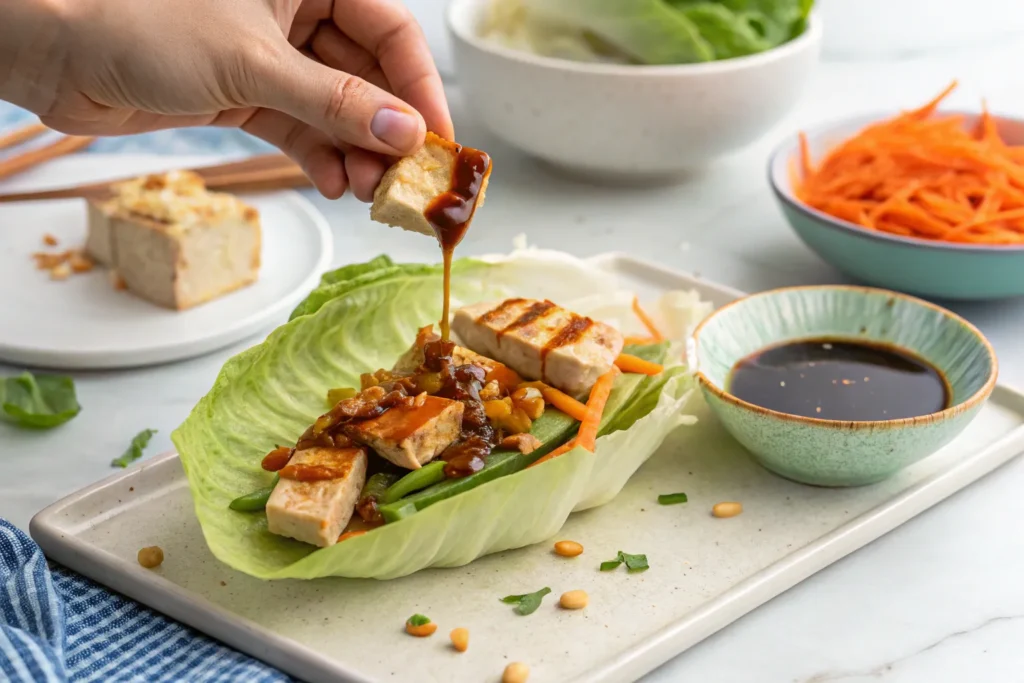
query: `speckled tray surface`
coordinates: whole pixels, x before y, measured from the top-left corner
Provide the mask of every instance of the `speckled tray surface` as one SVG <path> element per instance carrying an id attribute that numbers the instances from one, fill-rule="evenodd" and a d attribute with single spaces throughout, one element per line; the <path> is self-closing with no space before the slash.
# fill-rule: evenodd
<path id="1" fill-rule="evenodd" d="M 879 485 L 843 490 L 812 488 L 777 478 L 754 463 L 739 445 L 716 439 L 714 451 L 700 447 L 709 431 L 721 429 L 705 410 L 698 426 L 678 431 L 609 505 L 572 516 L 557 537 L 581 541 L 586 553 L 570 561 L 552 555 L 550 543 L 489 556 L 462 568 L 431 570 L 393 581 L 332 579 L 264 582 L 230 570 L 210 555 L 195 517 L 184 473 L 174 452 L 153 458 L 54 504 L 33 518 L 30 532 L 51 558 L 300 678 L 311 681 L 498 681 L 507 662 L 524 661 L 531 667 L 530 681 L 632 681 L 822 568 L 879 537 L 1024 451 L 1024 395 L 1000 385 L 973 424 L 951 445 Z M 739 293 L 622 256 L 607 255 L 597 261 L 639 292 L 651 294 L 666 288 L 696 288 L 719 306 Z M 652 569 L 640 574 L 597 571 L 598 564 L 620 551 L 647 554 Z M 521 618 L 497 598 L 534 591 L 546 585 L 553 590 L 537 613 Z M 418 611 L 440 625 L 434 637 L 414 640 L 402 631 L 405 618 Z M 167 558 L 157 571 L 143 570 L 135 560 L 139 547 L 160 544 Z M 558 609 L 557 596 L 575 588 L 590 593 L 590 606 L 576 613 Z M 742 501 L 744 514 L 730 519 L 712 518 L 710 506 L 725 499 Z M 470 629 L 470 649 L 461 655 L 450 648 L 447 631 L 460 626 Z M 690 496 L 686 505 L 658 506 L 656 495 L 683 491 Z"/>

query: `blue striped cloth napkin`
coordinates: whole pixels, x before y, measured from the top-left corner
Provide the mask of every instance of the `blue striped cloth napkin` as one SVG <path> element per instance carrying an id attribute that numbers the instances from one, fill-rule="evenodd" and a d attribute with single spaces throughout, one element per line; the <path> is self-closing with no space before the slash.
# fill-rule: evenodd
<path id="1" fill-rule="evenodd" d="M 41 550 L 26 534 L 0 518 L 0 681 L 19 683 L 164 683 L 223 683 L 239 681 L 250 683 L 272 683 L 292 681 L 288 676 L 177 623 L 60 566 L 49 567 Z"/>

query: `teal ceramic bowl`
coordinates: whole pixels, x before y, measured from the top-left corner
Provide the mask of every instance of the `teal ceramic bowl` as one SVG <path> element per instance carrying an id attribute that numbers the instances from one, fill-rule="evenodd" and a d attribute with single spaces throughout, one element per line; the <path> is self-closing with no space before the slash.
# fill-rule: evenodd
<path id="1" fill-rule="evenodd" d="M 825 260 L 844 273 L 863 283 L 929 297 L 953 300 L 991 300 L 1024 295 L 1024 247 L 1004 246 L 962 245 L 905 237 L 869 230 L 818 211 L 801 203 L 794 194 L 790 174 L 790 164 L 798 152 L 799 140 L 795 135 L 780 146 L 771 157 L 768 171 L 771 186 L 786 218 L 801 240 Z M 867 125 L 887 116 L 864 116 L 806 131 L 812 158 L 819 159 L 831 148 L 852 136 Z M 999 131 L 1009 144 L 1024 144 L 1024 121 L 998 116 Z M 971 126 L 977 119 L 977 115 L 955 112 L 966 116 L 966 125 Z"/>
<path id="2" fill-rule="evenodd" d="M 951 312 L 916 298 L 880 289 L 842 286 L 813 286 L 774 290 L 748 296 L 717 310 L 694 331 L 688 353 L 696 365 L 698 380 L 709 406 L 728 431 L 766 468 L 788 479 L 819 486 L 856 486 L 878 482 L 941 448 L 957 436 L 977 414 L 997 383 L 997 360 L 991 345 L 974 326 Z M 952 392 L 951 406 L 943 411 L 909 419 L 854 422 L 803 417 L 772 411 L 737 398 L 727 390 L 730 374 L 737 362 L 765 348 L 787 342 L 823 338 L 872 342 L 897 347 L 925 360 L 944 375 Z"/>

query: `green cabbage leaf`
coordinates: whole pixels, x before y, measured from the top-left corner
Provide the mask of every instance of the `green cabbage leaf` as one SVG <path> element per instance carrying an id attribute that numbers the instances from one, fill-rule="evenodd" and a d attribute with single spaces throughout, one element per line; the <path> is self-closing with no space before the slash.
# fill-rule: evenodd
<path id="1" fill-rule="evenodd" d="M 608 503 L 677 426 L 694 422 L 688 406 L 695 396 L 693 375 L 679 362 L 655 378 L 624 374 L 617 379 L 593 454 L 579 448 L 537 466 L 521 470 L 433 504 L 365 534 L 322 549 L 267 532 L 265 514 L 233 511 L 227 506 L 235 497 L 268 485 L 273 476 L 259 467 L 263 455 L 280 443 L 291 443 L 321 413 L 328 388 L 358 385 L 360 373 L 391 365 L 410 345 L 419 327 L 437 321 L 441 310 L 441 267 L 394 263 L 383 257 L 328 273 L 288 321 L 261 343 L 228 360 L 212 387 L 172 436 L 187 475 L 197 516 L 210 549 L 219 560 L 244 573 L 264 579 L 309 579 L 331 576 L 392 579 L 429 567 L 460 566 L 484 555 L 544 541 L 557 532 L 572 512 Z M 588 304 L 602 311 L 605 319 L 628 316 L 630 296 L 624 296 L 606 270 L 557 252 L 523 251 L 511 256 L 459 259 L 453 266 L 452 304 L 461 305 L 511 296 L 546 297 L 586 315 Z M 641 348 L 645 356 L 681 358 L 680 348 L 666 344 Z M 694 297 L 692 307 L 671 307 L 682 316 L 704 305 Z"/>

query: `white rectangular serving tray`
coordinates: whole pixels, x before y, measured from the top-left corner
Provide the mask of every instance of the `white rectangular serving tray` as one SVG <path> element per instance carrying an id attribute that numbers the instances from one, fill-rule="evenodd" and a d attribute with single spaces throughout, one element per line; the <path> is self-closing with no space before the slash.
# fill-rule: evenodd
<path id="1" fill-rule="evenodd" d="M 557 538 L 579 540 L 587 550 L 575 560 L 556 557 L 549 543 L 490 556 L 460 568 L 430 570 L 392 581 L 332 579 L 265 582 L 234 571 L 214 559 L 203 540 L 179 459 L 174 452 L 148 460 L 48 507 L 31 520 L 31 533 L 50 558 L 306 681 L 498 681 L 507 662 L 522 661 L 531 667 L 530 681 L 632 681 L 816 572 L 889 531 L 1024 451 L 1024 396 L 1000 384 L 973 424 L 950 446 L 877 485 L 849 489 L 816 488 L 785 481 L 756 465 L 739 445 L 723 439 L 713 452 L 703 448 L 701 436 L 721 429 L 705 410 L 697 426 L 679 429 L 609 505 L 571 516 Z M 739 292 L 613 253 L 595 261 L 643 296 L 669 289 L 695 288 L 718 307 L 738 296 Z M 647 554 L 652 568 L 644 573 L 598 572 L 598 564 L 621 551 Z M 535 591 L 548 585 L 553 591 L 537 612 L 523 618 L 498 598 Z M 415 612 L 427 615 L 440 626 L 434 637 L 416 640 L 403 633 L 404 621 Z M 559 594 L 581 588 L 590 594 L 590 606 L 576 613 L 557 608 Z M 137 550 L 148 545 L 161 545 L 166 558 L 158 570 L 144 570 L 136 561 Z M 711 517 L 711 505 L 728 499 L 743 502 L 744 514 L 728 520 Z M 447 634 L 454 627 L 469 628 L 470 650 L 460 655 L 449 646 Z M 656 495 L 683 491 L 690 497 L 686 505 L 659 506 Z"/>

